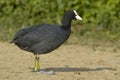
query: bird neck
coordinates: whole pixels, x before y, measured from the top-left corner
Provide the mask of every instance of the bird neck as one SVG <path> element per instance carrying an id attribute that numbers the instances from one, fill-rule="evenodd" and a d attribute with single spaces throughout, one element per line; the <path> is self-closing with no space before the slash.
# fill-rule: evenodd
<path id="1" fill-rule="evenodd" d="M 62 28 L 66 29 L 70 29 L 71 27 L 71 23 L 72 19 L 68 16 L 64 16 L 62 22 Z"/>

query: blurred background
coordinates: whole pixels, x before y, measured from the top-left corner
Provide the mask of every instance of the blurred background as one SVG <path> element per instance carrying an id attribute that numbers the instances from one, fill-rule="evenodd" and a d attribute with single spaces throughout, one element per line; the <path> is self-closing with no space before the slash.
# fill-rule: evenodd
<path id="1" fill-rule="evenodd" d="M 61 24 L 61 20 L 65 11 L 69 10 L 73 10 L 73 9 L 77 11 L 79 15 L 83 18 L 83 21 L 73 21 L 72 24 L 72 34 L 68 42 L 65 43 L 68 44 L 74 44 L 89 45 L 93 45 L 95 46 L 103 44 L 110 44 L 115 45 L 120 48 L 120 44 L 119 46 L 120 40 L 120 0 L 0 0 L 0 41 L 7 41 L 7 42 L 11 40 L 16 32 L 17 31 L 22 28 L 28 27 L 34 25 L 46 23 L 51 24 Z"/>

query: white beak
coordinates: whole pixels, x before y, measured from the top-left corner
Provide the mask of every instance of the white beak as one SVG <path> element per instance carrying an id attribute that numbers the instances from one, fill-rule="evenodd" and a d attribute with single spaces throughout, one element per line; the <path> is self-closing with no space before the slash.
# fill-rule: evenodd
<path id="1" fill-rule="evenodd" d="M 77 14 L 76 10 L 73 10 L 76 16 L 74 17 L 78 20 L 82 20 L 82 18 Z"/>
<path id="2" fill-rule="evenodd" d="M 82 20 L 82 18 L 78 15 L 74 17 L 78 20 Z"/>

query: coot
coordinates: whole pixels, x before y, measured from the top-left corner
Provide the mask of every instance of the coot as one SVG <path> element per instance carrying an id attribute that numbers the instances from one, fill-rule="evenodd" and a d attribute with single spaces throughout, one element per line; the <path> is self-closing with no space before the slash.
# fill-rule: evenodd
<path id="1" fill-rule="evenodd" d="M 71 23 L 72 19 L 75 19 L 82 20 L 82 19 L 77 13 L 75 10 L 71 10 L 67 11 L 64 15 L 62 20 L 62 24 L 61 26 L 57 25 L 45 24 L 38 25 L 23 29 L 19 30 L 15 35 L 12 41 L 11 42 L 11 43 L 15 43 L 20 49 L 31 52 L 35 55 L 35 58 L 34 71 L 38 71 L 40 70 L 39 61 L 39 55 L 41 54 L 45 54 L 50 52 L 54 50 L 60 46 L 62 44 L 69 38 L 71 31 Z"/>

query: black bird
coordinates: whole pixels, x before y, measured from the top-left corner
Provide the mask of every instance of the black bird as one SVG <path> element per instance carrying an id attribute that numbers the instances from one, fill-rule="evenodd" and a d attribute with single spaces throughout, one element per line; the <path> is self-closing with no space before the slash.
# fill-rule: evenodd
<path id="1" fill-rule="evenodd" d="M 15 35 L 13 41 L 12 39 L 11 43 L 15 43 L 20 49 L 25 50 L 31 52 L 35 55 L 35 58 L 34 71 L 39 71 L 40 68 L 39 63 L 39 55 L 41 54 L 45 54 L 50 52 L 54 50 L 60 46 L 62 44 L 69 38 L 71 31 L 71 23 L 72 19 L 75 19 L 82 20 L 82 19 L 77 13 L 75 10 L 71 10 L 67 11 L 64 15 L 62 20 L 62 24 L 61 26 L 57 25 L 46 24 L 42 24 L 40 25 L 34 26 L 27 28 L 19 30 Z"/>

